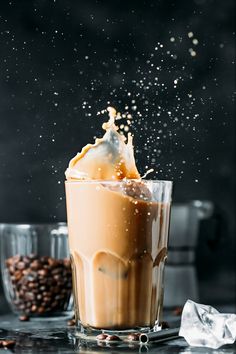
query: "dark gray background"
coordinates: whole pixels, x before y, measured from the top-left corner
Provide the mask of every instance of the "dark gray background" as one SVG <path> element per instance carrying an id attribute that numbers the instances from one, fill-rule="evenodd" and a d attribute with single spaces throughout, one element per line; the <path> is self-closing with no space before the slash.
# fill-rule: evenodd
<path id="1" fill-rule="evenodd" d="M 206 285 L 213 279 L 213 286 L 217 286 L 215 293 L 219 292 L 232 302 L 234 296 L 235 230 L 235 173 L 234 64 L 234 1 L 197 0 L 193 1 L 80 1 L 72 0 L 2 1 L 0 3 L 0 222 L 46 222 L 66 219 L 64 192 L 64 172 L 70 159 L 86 144 L 102 134 L 101 125 L 106 118 L 97 117 L 96 112 L 106 107 L 108 101 L 123 112 L 127 104 L 131 112 L 132 99 L 136 100 L 137 110 L 133 112 L 136 155 L 139 170 L 143 173 L 147 167 L 157 171 L 149 178 L 172 179 L 175 184 L 174 202 L 184 202 L 193 199 L 211 199 L 216 206 L 216 214 L 213 221 L 221 240 L 217 246 L 206 241 L 204 227 L 201 235 L 198 252 L 199 273 Z M 198 45 L 192 43 L 193 38 L 198 39 Z M 197 52 L 195 56 L 191 56 L 191 49 Z M 178 78 L 178 84 L 174 88 L 174 80 Z M 193 37 L 189 39 L 189 32 L 193 32 Z M 137 115 L 138 110 L 142 118 Z"/>

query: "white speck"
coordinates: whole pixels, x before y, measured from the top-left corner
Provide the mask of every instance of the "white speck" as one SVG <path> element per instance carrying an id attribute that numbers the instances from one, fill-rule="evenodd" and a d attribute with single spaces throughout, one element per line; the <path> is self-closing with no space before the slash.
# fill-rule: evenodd
<path id="1" fill-rule="evenodd" d="M 174 42 L 175 40 L 174 36 L 173 38 L 172 36 L 170 39 L 171 42 Z"/>
<path id="2" fill-rule="evenodd" d="M 190 54 L 192 57 L 196 56 L 197 52 L 196 54 L 196 50 L 195 52 L 191 47 L 189 50 Z"/>
<path id="3" fill-rule="evenodd" d="M 198 40 L 197 39 L 193 39 L 192 42 L 195 46 L 196 45 L 198 44 Z"/>
<path id="4" fill-rule="evenodd" d="M 189 38 L 192 38 L 193 36 L 193 32 L 189 32 L 188 35 Z"/>

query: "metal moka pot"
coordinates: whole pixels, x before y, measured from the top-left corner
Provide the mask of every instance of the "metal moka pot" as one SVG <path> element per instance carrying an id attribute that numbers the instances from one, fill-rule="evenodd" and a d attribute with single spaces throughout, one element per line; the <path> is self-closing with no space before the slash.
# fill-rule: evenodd
<path id="1" fill-rule="evenodd" d="M 182 306 L 188 298 L 197 302 L 199 298 L 195 262 L 195 253 L 199 231 L 199 227 L 200 221 L 211 217 L 213 213 L 213 205 L 211 202 L 207 201 L 194 200 L 189 203 L 183 204 L 175 204 L 172 206 L 171 217 L 167 263 L 165 269 L 165 284 L 164 307 L 171 307 Z"/>

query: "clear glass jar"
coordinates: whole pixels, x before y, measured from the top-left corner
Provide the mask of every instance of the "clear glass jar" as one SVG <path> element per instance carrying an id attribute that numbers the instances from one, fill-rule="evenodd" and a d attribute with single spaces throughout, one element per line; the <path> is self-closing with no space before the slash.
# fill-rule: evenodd
<path id="1" fill-rule="evenodd" d="M 68 247 L 68 233 L 66 224 L 62 223 L 56 223 L 52 224 L 0 224 L 1 253 L 1 266 L 4 290 L 6 298 L 13 312 L 17 314 L 26 314 L 30 316 L 41 316 L 62 315 L 69 314 L 71 309 L 71 295 L 72 291 L 71 268 Z"/>

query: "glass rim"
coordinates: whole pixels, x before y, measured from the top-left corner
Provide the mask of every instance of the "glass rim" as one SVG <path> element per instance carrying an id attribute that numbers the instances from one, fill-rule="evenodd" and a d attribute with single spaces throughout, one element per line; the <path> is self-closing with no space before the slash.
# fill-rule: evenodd
<path id="1" fill-rule="evenodd" d="M 65 184 L 75 183 L 82 184 L 93 184 L 97 183 L 110 184 L 121 184 L 125 182 L 142 182 L 156 184 L 160 184 L 173 185 L 173 181 L 169 180 L 156 180 L 138 179 L 132 179 L 114 180 L 102 180 L 98 179 L 86 180 L 69 179 L 71 180 L 65 180 Z"/>

